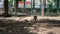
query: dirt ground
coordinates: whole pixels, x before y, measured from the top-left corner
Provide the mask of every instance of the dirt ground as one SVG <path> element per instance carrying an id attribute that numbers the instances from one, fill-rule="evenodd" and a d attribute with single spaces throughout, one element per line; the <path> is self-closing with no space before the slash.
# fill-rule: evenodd
<path id="1" fill-rule="evenodd" d="M 60 27 L 52 27 L 51 31 L 52 30 L 55 34 L 60 34 Z"/>
<path id="2" fill-rule="evenodd" d="M 33 32 L 37 34 L 49 34 L 47 33 L 51 32 L 55 34 L 60 34 L 60 27 L 51 27 L 41 26 L 40 24 L 40 26 L 36 24 L 34 25 L 32 26 L 34 27 L 27 27 L 27 31 L 28 29 L 30 33 Z"/>
<path id="3" fill-rule="evenodd" d="M 60 27 L 51 27 L 51 29 L 46 28 L 42 27 L 38 27 L 40 28 L 37 30 L 30 31 L 33 32 L 35 31 L 35 33 L 40 34 L 46 34 L 50 32 L 51 32 L 55 34 L 60 34 Z"/>
<path id="4" fill-rule="evenodd" d="M 29 22 L 23 21 L 25 22 L 21 22 L 14 20 L 4 19 L 0 19 L 0 34 L 48 34 L 49 33 L 60 34 L 60 27 L 57 27 L 45 26 L 49 23 L 45 22 L 47 23 L 44 22 L 44 23 L 39 22 L 41 23 L 35 23 Z M 59 21 L 59 23 L 60 23 L 60 22 Z"/>

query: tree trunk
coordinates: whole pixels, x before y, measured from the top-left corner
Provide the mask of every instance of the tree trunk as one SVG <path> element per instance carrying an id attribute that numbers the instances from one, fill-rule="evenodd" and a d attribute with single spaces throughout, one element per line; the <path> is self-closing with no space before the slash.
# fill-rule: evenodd
<path id="1" fill-rule="evenodd" d="M 15 11 L 15 16 L 17 16 L 18 8 L 18 0 L 15 0 L 15 9 L 16 13 Z"/>
<path id="2" fill-rule="evenodd" d="M 8 0 L 4 0 L 4 17 L 8 17 L 9 16 L 8 11 Z"/>
<path id="3" fill-rule="evenodd" d="M 41 16 L 44 16 L 44 0 L 42 0 L 42 7 L 41 12 Z"/>

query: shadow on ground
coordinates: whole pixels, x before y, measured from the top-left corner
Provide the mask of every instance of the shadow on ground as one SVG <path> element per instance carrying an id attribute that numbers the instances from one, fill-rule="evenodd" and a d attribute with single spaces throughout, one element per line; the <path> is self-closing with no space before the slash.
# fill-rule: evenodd
<path id="1" fill-rule="evenodd" d="M 0 34 L 37 34 L 35 33 L 28 33 L 30 32 L 26 30 L 28 29 L 24 29 L 24 27 L 32 27 L 33 24 L 26 22 L 21 22 L 12 20 L 6 19 L 0 19 Z"/>
<path id="2" fill-rule="evenodd" d="M 31 31 L 27 29 L 30 29 L 28 27 L 32 28 L 33 30 L 32 26 L 33 27 L 37 30 L 37 28 L 35 27 L 40 27 L 41 23 L 45 23 L 52 24 L 50 23 L 55 24 L 60 24 L 60 21 L 54 20 L 48 20 L 50 19 L 42 20 L 44 19 L 40 20 L 39 20 L 35 23 L 33 20 L 29 21 L 22 22 L 23 21 L 19 22 L 21 21 L 17 21 L 8 19 L 0 19 L 0 34 L 38 34 L 35 32 L 28 32 Z M 34 24 L 35 26 L 33 26 Z M 36 25 L 37 25 L 38 26 L 36 26 Z M 39 31 L 37 31 L 37 32 L 38 32 Z"/>

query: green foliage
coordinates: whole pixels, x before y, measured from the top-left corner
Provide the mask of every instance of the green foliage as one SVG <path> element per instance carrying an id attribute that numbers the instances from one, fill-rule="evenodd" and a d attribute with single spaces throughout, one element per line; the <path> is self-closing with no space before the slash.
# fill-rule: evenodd
<path id="1" fill-rule="evenodd" d="M 21 1 L 23 0 L 19 0 L 17 1 Z"/>
<path id="2" fill-rule="evenodd" d="M 23 0 L 17 0 L 20 1 L 25 1 Z"/>
<path id="3" fill-rule="evenodd" d="M 9 0 L 9 4 L 12 5 L 13 4 L 13 0 Z"/>

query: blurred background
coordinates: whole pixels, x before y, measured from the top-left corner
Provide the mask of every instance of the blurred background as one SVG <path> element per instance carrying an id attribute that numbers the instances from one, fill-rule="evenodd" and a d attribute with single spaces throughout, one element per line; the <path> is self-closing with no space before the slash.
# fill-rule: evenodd
<path id="1" fill-rule="evenodd" d="M 41 15 L 42 11 L 42 10 L 43 6 L 42 8 L 43 2 L 42 4 L 43 0 L 17 0 L 18 2 L 16 5 L 16 0 L 8 0 L 8 8 L 9 6 L 8 11 L 9 15 L 32 15 L 36 14 L 37 15 Z M 56 16 L 56 15 L 60 16 L 60 9 L 59 11 L 60 7 L 60 0 L 44 0 L 44 16 Z M 3 15 L 4 13 L 4 0 L 0 0 L 0 15 Z M 15 7 L 18 6 L 17 8 Z M 16 10 L 17 10 L 17 11 L 16 12 Z"/>

